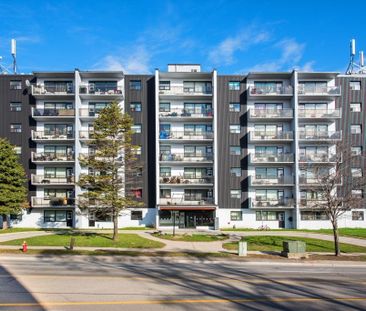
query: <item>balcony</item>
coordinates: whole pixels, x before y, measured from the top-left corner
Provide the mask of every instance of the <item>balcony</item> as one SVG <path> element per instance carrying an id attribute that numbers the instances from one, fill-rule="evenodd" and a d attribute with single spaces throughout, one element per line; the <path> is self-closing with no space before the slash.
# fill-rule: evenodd
<path id="1" fill-rule="evenodd" d="M 274 142 L 276 143 L 280 141 L 285 141 L 283 142 L 289 141 L 289 142 L 293 141 L 293 132 L 291 131 L 272 132 L 258 131 L 250 131 L 250 141 L 253 142 Z"/>
<path id="2" fill-rule="evenodd" d="M 196 141 L 208 140 L 212 140 L 214 135 L 213 132 L 200 132 L 180 131 L 160 131 L 159 138 L 161 140 L 170 140 L 187 141 L 198 140 Z"/>
<path id="3" fill-rule="evenodd" d="M 298 118 L 301 119 L 309 119 L 313 121 L 315 120 L 313 119 L 326 120 L 331 120 L 340 119 L 341 117 L 341 110 L 339 109 L 299 109 L 298 112 Z"/>
<path id="4" fill-rule="evenodd" d="M 79 86 L 79 94 L 82 99 L 114 99 L 122 99 L 123 97 L 123 88 L 118 86 L 114 87 L 102 87 L 98 88 L 92 84 L 84 84 Z"/>
<path id="5" fill-rule="evenodd" d="M 249 95 L 250 97 L 263 98 L 272 98 L 270 97 L 277 98 L 285 98 L 292 97 L 294 92 L 293 91 L 293 87 L 291 86 L 279 86 L 267 87 L 255 86 L 251 86 L 249 89 Z"/>
<path id="6" fill-rule="evenodd" d="M 250 199 L 249 207 L 252 209 L 278 209 L 276 208 L 283 209 L 290 209 L 294 208 L 295 204 L 294 200 L 292 199 L 278 198 L 280 199 L 262 200 Z"/>
<path id="7" fill-rule="evenodd" d="M 249 155 L 250 159 L 250 163 L 255 164 L 262 164 L 260 163 L 266 164 L 271 163 L 269 164 L 274 164 L 278 163 L 279 164 L 294 163 L 294 154 L 292 153 L 287 153 L 285 154 L 251 154 Z"/>
<path id="8" fill-rule="evenodd" d="M 196 164 L 208 162 L 208 163 L 212 163 L 213 161 L 213 155 L 211 154 L 203 154 L 205 155 L 199 154 L 194 154 L 176 153 L 172 153 L 168 154 L 164 153 L 160 153 L 159 160 L 159 161 L 164 162 L 169 162 L 188 163 L 192 163 Z"/>
<path id="9" fill-rule="evenodd" d="M 299 139 L 300 141 L 313 142 L 322 142 L 320 143 L 330 142 L 334 143 L 336 141 L 341 141 L 342 139 L 342 131 L 335 131 L 331 132 L 327 131 L 317 132 L 307 132 L 299 131 Z"/>
<path id="10" fill-rule="evenodd" d="M 320 154 L 309 154 L 305 155 L 300 155 L 299 158 L 299 163 L 312 164 L 333 164 L 337 162 L 338 160 L 336 155 Z"/>
<path id="11" fill-rule="evenodd" d="M 174 121 L 184 121 L 198 119 L 205 119 L 203 120 L 212 119 L 213 117 L 213 110 L 211 109 L 207 110 L 181 109 L 178 108 L 174 109 L 170 109 L 170 111 L 163 111 L 159 112 L 159 118 L 162 120 L 170 120 L 174 119 Z"/>
<path id="12" fill-rule="evenodd" d="M 212 96 L 212 87 L 201 87 L 197 88 L 180 86 L 170 86 L 170 88 L 168 89 L 161 89 L 159 90 L 159 94 L 160 96 L 173 97 L 192 97 L 197 98 L 201 97 L 208 98 Z"/>
<path id="13" fill-rule="evenodd" d="M 85 141 L 93 139 L 93 133 L 95 132 L 91 131 L 79 131 L 79 139 L 82 140 L 87 140 Z"/>
<path id="14" fill-rule="evenodd" d="M 183 186 L 192 185 L 209 186 L 213 186 L 214 181 L 214 177 L 212 176 L 203 176 L 200 178 L 192 178 L 188 176 L 171 176 L 169 177 L 160 177 L 160 184 L 165 185 Z"/>
<path id="15" fill-rule="evenodd" d="M 38 153 L 32 152 L 31 157 L 31 161 L 34 163 L 42 163 L 40 164 L 50 163 L 55 164 L 55 162 L 60 163 L 65 163 L 74 162 L 75 158 L 73 153 L 69 154 L 63 153 Z"/>
<path id="16" fill-rule="evenodd" d="M 325 177 L 319 176 L 314 176 L 310 177 L 302 176 L 299 177 L 299 183 L 301 187 L 320 187 L 325 186 L 327 185 L 327 181 L 326 181 L 328 175 L 323 176 Z M 342 184 L 342 180 L 340 179 L 336 181 L 336 185 L 339 186 L 343 185 Z M 325 180 L 323 184 L 323 182 L 322 180 Z"/>
<path id="17" fill-rule="evenodd" d="M 46 99 L 64 97 L 74 97 L 75 92 L 74 91 L 74 84 L 72 83 L 67 83 L 63 84 L 49 86 L 45 85 L 32 85 L 31 89 L 32 93 L 32 95 L 38 99 Z"/>
<path id="18" fill-rule="evenodd" d="M 327 203 L 326 200 L 314 199 L 300 199 L 300 208 L 311 208 L 309 209 L 324 207 L 325 204 Z"/>
<path id="19" fill-rule="evenodd" d="M 36 108 L 32 108 L 32 117 L 37 120 L 41 120 L 60 119 L 71 119 L 75 117 L 75 110 L 73 109 L 46 109 L 48 108 L 42 109 Z"/>
<path id="20" fill-rule="evenodd" d="M 34 131 L 32 130 L 31 134 L 33 140 L 37 142 L 47 142 L 51 141 L 55 142 L 59 141 L 60 142 L 64 142 L 73 141 L 74 139 L 74 133 L 72 132 L 52 132 L 38 131 Z"/>
<path id="21" fill-rule="evenodd" d="M 318 86 L 312 87 L 307 87 L 303 84 L 299 84 L 298 87 L 298 94 L 299 96 L 310 97 L 331 97 L 340 96 L 341 94 L 341 87 L 339 86 L 328 86 L 320 87 L 322 86 L 316 87 Z"/>
<path id="22" fill-rule="evenodd" d="M 274 119 L 272 120 L 287 119 L 292 119 L 293 117 L 293 109 L 286 108 L 284 109 L 250 109 L 249 112 L 249 118 L 253 120 L 263 119 L 267 120 Z"/>
<path id="23" fill-rule="evenodd" d="M 32 174 L 31 177 L 31 181 L 32 185 L 73 185 L 75 182 L 75 180 L 74 176 L 56 177 L 51 177 L 39 175 L 36 175 Z"/>
<path id="24" fill-rule="evenodd" d="M 183 197 L 175 198 L 160 198 L 159 203 L 160 205 L 165 206 L 179 205 L 180 206 L 191 206 L 210 205 L 214 205 L 214 200 L 213 198 L 195 197 L 187 197 L 181 196 Z"/>
<path id="25" fill-rule="evenodd" d="M 263 177 L 259 178 L 254 176 L 250 176 L 249 178 L 250 182 L 249 182 L 251 186 L 293 186 L 294 184 L 294 180 L 293 176 L 276 177 L 272 177 L 268 176 L 269 177 Z"/>
<path id="26" fill-rule="evenodd" d="M 93 120 L 99 116 L 99 110 L 97 111 L 93 110 L 95 109 L 84 108 L 80 108 L 79 111 L 79 118 L 85 120 Z"/>
<path id="27" fill-rule="evenodd" d="M 49 197 L 31 197 L 31 205 L 33 208 L 52 207 L 74 207 L 75 205 L 75 198 Z"/>

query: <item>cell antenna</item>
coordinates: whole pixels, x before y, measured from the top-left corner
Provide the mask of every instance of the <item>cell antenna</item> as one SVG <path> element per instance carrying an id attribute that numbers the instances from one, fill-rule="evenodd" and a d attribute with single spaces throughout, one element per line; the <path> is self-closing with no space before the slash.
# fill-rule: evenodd
<path id="1" fill-rule="evenodd" d="M 13 58 L 13 71 L 15 75 L 17 72 L 16 54 L 16 41 L 15 39 L 11 39 L 11 54 Z"/>

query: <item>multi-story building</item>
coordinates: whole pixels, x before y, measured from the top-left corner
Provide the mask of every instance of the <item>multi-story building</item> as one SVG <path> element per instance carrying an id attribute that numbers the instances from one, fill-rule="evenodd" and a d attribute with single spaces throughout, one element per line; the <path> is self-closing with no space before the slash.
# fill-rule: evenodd
<path id="1" fill-rule="evenodd" d="M 348 142 L 353 154 L 362 154 L 366 141 L 363 105 L 366 101 L 366 77 L 362 75 L 341 75 L 329 72 L 300 72 L 250 73 L 246 75 L 218 75 L 216 71 L 202 73 L 200 65 L 168 65 L 168 72 L 156 70 L 154 75 L 125 75 L 121 72 L 96 72 L 75 70 L 71 72 L 36 72 L 29 76 L 17 75 L 0 76 L 2 125 L 0 135 L 8 137 L 18 150 L 30 181 L 30 208 L 18 219 L 14 219 L 13 225 L 26 226 L 59 227 L 70 226 L 82 228 L 112 227 L 111 218 L 78 208 L 77 199 L 82 190 L 77 184 L 80 174 L 94 174 L 91 170 L 81 165 L 80 159 L 94 154 L 92 139 L 93 121 L 101 109 L 114 100 L 134 118 L 134 143 L 140 147 L 139 156 L 143 164 L 140 183 L 129 190 L 144 202 L 144 207 L 129 210 L 121 216 L 120 226 L 144 226 L 192 228 L 257 228 L 263 226 L 274 228 L 320 228 L 331 227 L 323 211 L 313 208 L 321 198 L 316 190 L 317 175 L 335 166 L 336 143 Z M 364 209 L 355 209 L 344 214 L 340 220 L 340 226 L 365 227 Z M 354 163 L 351 174 L 363 174 L 366 164 L 361 158 Z M 363 197 L 363 189 L 353 189 L 354 193 Z"/>

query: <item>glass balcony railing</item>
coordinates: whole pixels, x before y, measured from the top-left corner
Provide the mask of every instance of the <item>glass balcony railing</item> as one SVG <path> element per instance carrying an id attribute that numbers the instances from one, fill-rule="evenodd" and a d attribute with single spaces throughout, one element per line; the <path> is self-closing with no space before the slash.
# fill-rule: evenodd
<path id="1" fill-rule="evenodd" d="M 59 197 L 32 197 L 31 199 L 31 203 L 32 207 L 59 207 L 74 206 L 75 204 L 75 198 Z"/>
<path id="2" fill-rule="evenodd" d="M 43 109 L 35 108 L 37 109 L 32 109 L 32 116 L 35 117 L 63 117 L 61 116 L 67 117 L 71 117 L 75 116 L 75 110 L 73 109 L 49 109 L 47 108 Z"/>
<path id="3" fill-rule="evenodd" d="M 58 132 L 54 132 L 36 131 L 32 131 L 32 139 L 35 140 L 73 140 L 74 138 L 74 133 L 72 132 L 61 132 L 63 131 Z"/>
<path id="4" fill-rule="evenodd" d="M 249 88 L 249 92 L 250 96 L 271 96 L 275 95 L 276 96 L 280 95 L 291 96 L 293 95 L 293 87 L 291 86 L 253 86 Z"/>
<path id="5" fill-rule="evenodd" d="M 213 161 L 213 155 L 211 154 L 195 154 L 175 153 L 168 154 L 164 153 L 160 153 L 159 161 L 176 162 L 194 162 L 209 161 Z"/>
<path id="6" fill-rule="evenodd" d="M 313 208 L 325 206 L 323 205 L 327 203 L 326 202 L 325 200 L 317 199 L 300 199 L 300 207 L 305 208 Z"/>
<path id="7" fill-rule="evenodd" d="M 299 109 L 298 112 L 298 117 L 301 118 L 312 118 L 310 119 L 319 118 L 325 118 L 323 119 L 329 118 L 331 119 L 336 118 L 340 118 L 341 116 L 341 110 L 339 109 Z"/>
<path id="8" fill-rule="evenodd" d="M 213 132 L 200 132 L 180 131 L 160 131 L 159 138 L 160 139 L 165 139 L 190 140 L 211 139 L 213 139 Z"/>
<path id="9" fill-rule="evenodd" d="M 299 158 L 299 162 L 313 162 L 328 163 L 335 162 L 337 161 L 337 157 L 336 155 L 320 154 L 307 154 L 305 155 L 300 155 Z"/>
<path id="10" fill-rule="evenodd" d="M 312 95 L 333 96 L 337 96 L 341 95 L 341 87 L 339 86 L 323 86 L 325 87 L 319 86 L 307 86 L 299 83 L 298 88 L 298 94 L 301 95 Z"/>
<path id="11" fill-rule="evenodd" d="M 342 138 L 342 131 L 331 131 L 333 132 L 327 131 L 317 131 L 319 132 L 314 131 L 302 132 L 304 131 L 299 131 L 299 139 L 302 140 L 341 140 Z"/>
<path id="12" fill-rule="evenodd" d="M 214 176 L 205 176 L 198 178 L 194 178 L 187 176 L 172 176 L 168 177 L 160 177 L 160 183 L 163 184 L 175 184 L 173 185 L 182 184 L 184 185 L 189 184 L 213 184 L 214 180 Z"/>
<path id="13" fill-rule="evenodd" d="M 53 162 L 74 161 L 75 159 L 74 155 L 73 153 L 69 154 L 63 153 L 34 153 L 33 151 L 31 156 L 32 162 L 48 162 L 52 161 Z"/>
<path id="14" fill-rule="evenodd" d="M 292 118 L 293 116 L 293 109 L 289 109 L 285 108 L 287 109 L 250 109 L 249 112 L 249 117 L 252 118 L 260 118 L 264 119 L 277 118 Z"/>
<path id="15" fill-rule="evenodd" d="M 292 199 L 288 199 L 281 198 L 277 199 L 257 200 L 255 199 L 251 200 L 251 204 L 250 207 L 253 208 L 279 208 L 283 207 L 292 208 L 294 207 L 294 200 Z"/>
<path id="16" fill-rule="evenodd" d="M 191 118 L 212 117 L 213 117 L 213 110 L 211 109 L 207 110 L 203 110 L 195 109 L 197 110 L 191 109 L 180 109 L 176 108 L 178 109 L 171 109 L 168 111 L 160 111 L 159 113 L 159 117 L 170 118 L 180 117 Z"/>
<path id="17" fill-rule="evenodd" d="M 279 132 L 263 131 L 252 131 L 251 130 L 250 135 L 251 140 L 264 140 L 262 141 L 271 140 L 293 140 L 293 133 L 292 131 L 288 131 L 282 132 L 284 131 Z"/>
<path id="18" fill-rule="evenodd" d="M 32 185 L 33 184 L 49 185 L 68 184 L 74 184 L 75 180 L 74 176 L 56 177 L 52 177 L 40 175 L 33 175 L 32 173 L 31 178 Z"/>
<path id="19" fill-rule="evenodd" d="M 168 206 L 173 205 L 193 206 L 200 205 L 210 205 L 214 204 L 214 199 L 212 198 L 198 197 L 191 197 L 187 196 L 189 197 L 169 198 L 160 198 L 159 202 L 161 206 L 162 205 Z"/>
<path id="20" fill-rule="evenodd" d="M 32 86 L 32 95 L 70 95 L 74 94 L 74 85 L 71 83 L 64 83 L 66 84 L 50 85 L 42 85 Z"/>
<path id="21" fill-rule="evenodd" d="M 176 95 L 178 96 L 183 95 L 187 96 L 194 95 L 192 96 L 207 95 L 212 95 L 212 87 L 203 87 L 205 86 L 193 88 L 195 87 L 175 86 L 170 86 L 170 88 L 164 89 L 160 89 L 159 92 L 160 95 Z"/>
<path id="22" fill-rule="evenodd" d="M 280 177 L 269 177 L 262 176 L 264 177 L 253 177 L 250 179 L 252 185 L 292 185 L 294 184 L 294 180 L 292 176 Z"/>
<path id="23" fill-rule="evenodd" d="M 294 154 L 290 153 L 288 154 L 251 154 L 250 156 L 252 164 L 253 163 L 290 163 L 294 162 Z"/>
<path id="24" fill-rule="evenodd" d="M 88 85 L 82 85 L 79 87 L 79 91 L 80 95 L 86 94 L 91 95 L 122 95 L 122 87 L 116 86 L 117 87 L 104 86 L 106 87 L 100 86 L 95 86 L 91 84 L 86 84 Z"/>

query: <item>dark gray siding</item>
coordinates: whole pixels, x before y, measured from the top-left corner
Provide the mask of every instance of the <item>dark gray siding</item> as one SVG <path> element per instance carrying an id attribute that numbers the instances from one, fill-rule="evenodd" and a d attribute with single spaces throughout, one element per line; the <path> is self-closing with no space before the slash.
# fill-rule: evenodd
<path id="1" fill-rule="evenodd" d="M 141 152 L 141 163 L 143 168 L 142 177 L 142 193 L 145 206 L 150 208 L 155 207 L 154 201 L 155 195 L 154 177 L 155 175 L 155 166 L 154 145 L 155 139 L 154 135 L 155 131 L 154 125 L 155 107 L 155 91 L 154 76 L 146 75 L 125 75 L 125 100 L 126 112 L 130 114 L 134 120 L 134 124 L 142 124 L 142 129 L 141 134 L 134 134 L 133 143 L 142 147 Z M 136 90 L 130 89 L 129 84 L 131 80 L 140 80 L 142 86 L 141 90 Z M 134 102 L 140 102 L 142 106 L 142 112 L 132 112 L 129 105 Z"/>
<path id="2" fill-rule="evenodd" d="M 246 135 L 246 126 L 245 113 L 246 109 L 245 98 L 245 84 L 243 76 L 236 76 L 218 76 L 217 83 L 217 117 L 218 129 L 217 127 L 218 139 L 217 143 L 218 149 L 218 174 L 219 178 L 218 191 L 218 202 L 220 208 L 236 208 L 245 207 L 245 203 L 247 195 L 246 177 L 247 175 L 247 166 L 245 160 L 247 150 Z M 230 146 L 240 145 L 242 151 L 241 156 L 230 156 Z M 232 199 L 230 196 L 230 189 L 242 189 L 242 199 Z M 241 81 L 241 86 L 240 91 L 229 90 L 228 85 L 229 81 Z M 240 112 L 229 112 L 229 104 L 232 102 L 239 102 L 241 106 Z M 230 124 L 241 124 L 241 134 L 230 134 Z M 232 176 L 230 172 L 231 167 L 241 167 L 243 176 L 239 177 Z"/>

